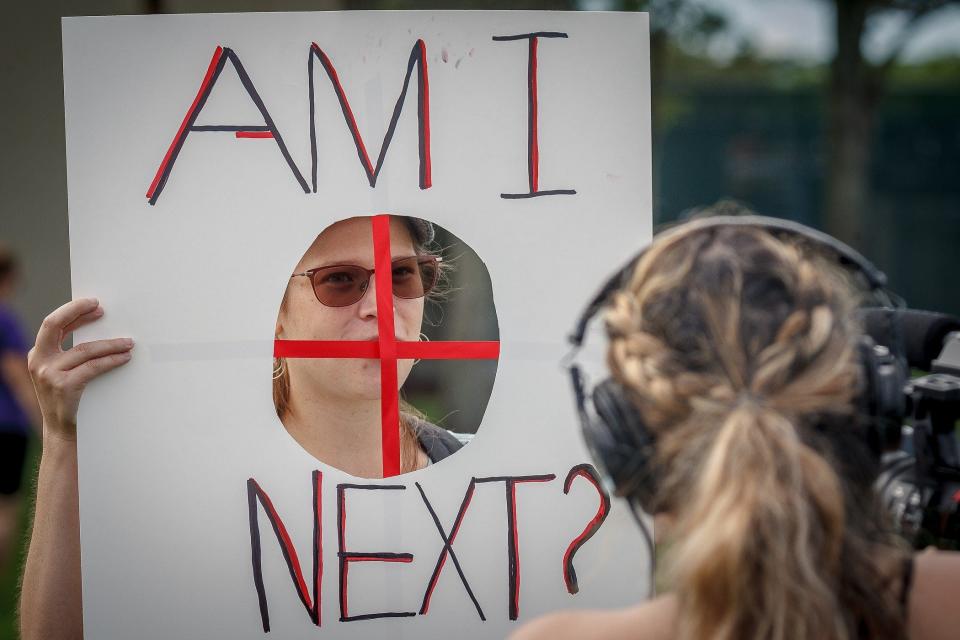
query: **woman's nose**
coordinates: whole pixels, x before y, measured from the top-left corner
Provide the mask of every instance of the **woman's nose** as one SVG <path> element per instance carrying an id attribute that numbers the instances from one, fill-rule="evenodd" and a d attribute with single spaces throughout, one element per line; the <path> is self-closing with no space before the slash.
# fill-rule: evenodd
<path id="1" fill-rule="evenodd" d="M 365 286 L 365 289 L 358 304 L 358 314 L 364 318 L 373 318 L 377 317 L 376 285 L 375 276 L 372 275 Z"/>

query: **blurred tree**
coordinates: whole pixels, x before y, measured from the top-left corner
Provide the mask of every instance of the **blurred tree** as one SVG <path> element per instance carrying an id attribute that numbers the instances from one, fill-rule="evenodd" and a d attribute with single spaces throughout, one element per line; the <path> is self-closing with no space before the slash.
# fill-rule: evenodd
<path id="1" fill-rule="evenodd" d="M 611 3 L 611 9 L 650 12 L 651 130 L 653 145 L 653 166 L 654 224 L 658 223 L 669 217 L 664 210 L 661 189 L 661 163 L 664 146 L 661 142 L 671 114 L 683 110 L 665 86 L 667 68 L 675 72 L 678 66 L 691 59 L 702 62 L 712 39 L 729 27 L 725 15 L 700 0 L 623 0 Z"/>
<path id="2" fill-rule="evenodd" d="M 619 8 L 628 11 L 644 11 L 650 13 L 651 85 L 653 98 L 652 109 L 652 126 L 655 137 L 662 128 L 662 103 L 659 99 L 665 76 L 664 72 L 672 51 L 679 49 L 685 54 L 699 56 L 704 54 L 712 38 L 726 29 L 728 24 L 725 16 L 705 3 L 694 0 L 625 0 Z"/>
<path id="3" fill-rule="evenodd" d="M 885 91 L 891 72 L 921 20 L 943 7 L 959 0 L 824 0 L 833 5 L 835 12 L 835 38 L 836 50 L 830 68 L 827 105 L 827 156 L 824 222 L 827 231 L 845 241 L 861 246 L 870 187 L 869 176 L 873 129 L 878 105 Z M 904 22 L 883 59 L 871 62 L 864 53 L 864 42 L 869 30 L 869 23 L 883 13 L 900 12 Z"/>

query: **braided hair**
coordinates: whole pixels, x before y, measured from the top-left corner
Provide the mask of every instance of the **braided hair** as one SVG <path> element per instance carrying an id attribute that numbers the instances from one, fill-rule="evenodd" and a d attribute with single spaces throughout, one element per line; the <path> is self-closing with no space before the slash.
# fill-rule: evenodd
<path id="1" fill-rule="evenodd" d="M 626 390 L 657 439 L 656 464 L 663 471 L 653 501 L 654 511 L 669 512 L 676 522 L 665 564 L 679 603 L 679 638 L 850 639 L 862 637 L 906 638 L 904 616 L 875 557 L 878 552 L 897 558 L 905 553 L 885 531 L 870 485 L 869 455 L 858 434 L 856 402 L 862 383 L 856 344 L 860 331 L 853 313 L 855 298 L 841 275 L 830 271 L 809 248 L 778 239 L 755 227 L 705 226 L 695 221 L 662 235 L 642 256 L 625 288 L 615 295 L 606 315 L 609 369 Z"/>

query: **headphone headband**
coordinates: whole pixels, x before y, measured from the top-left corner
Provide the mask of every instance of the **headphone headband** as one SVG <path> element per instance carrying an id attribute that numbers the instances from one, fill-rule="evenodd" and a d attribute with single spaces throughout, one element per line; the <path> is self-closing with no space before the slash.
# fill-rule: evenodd
<path id="1" fill-rule="evenodd" d="M 724 227 L 754 227 L 773 234 L 782 233 L 791 234 L 832 251 L 844 267 L 854 266 L 864 276 L 871 292 L 883 291 L 887 285 L 887 276 L 860 253 L 832 236 L 794 221 L 755 215 L 725 215 L 703 218 L 670 228 L 656 235 L 654 240 L 631 258 L 627 265 L 610 276 L 582 313 L 568 339 L 575 348 L 582 345 L 587 325 L 600 308 L 606 305 L 613 293 L 623 287 L 635 267 L 652 245 L 661 237 L 670 235 L 675 232 L 692 233 L 694 229 L 688 229 L 687 225 L 696 225 L 696 231 Z"/>
<path id="2" fill-rule="evenodd" d="M 567 358 L 578 413 L 585 442 L 598 465 L 605 483 L 615 494 L 626 498 L 645 538 L 651 559 L 655 558 L 652 537 L 638 509 L 651 514 L 661 507 L 657 491 L 658 479 L 667 471 L 658 467 L 656 433 L 648 428 L 641 412 L 631 399 L 629 391 L 613 377 L 607 377 L 589 388 L 575 358 L 584 341 L 587 325 L 600 309 L 608 304 L 612 295 L 627 284 L 638 263 L 653 244 L 674 238 L 679 242 L 698 231 L 728 227 L 755 227 L 776 237 L 791 236 L 820 250 L 845 269 L 858 272 L 861 283 L 866 285 L 881 306 L 899 305 L 900 299 L 886 289 L 887 277 L 858 252 L 828 235 L 795 222 L 751 215 L 702 218 L 667 231 L 635 255 L 629 262 L 606 281 L 582 313 L 569 339 L 573 346 Z M 898 358 L 885 349 L 877 347 L 868 336 L 862 336 L 858 348 L 866 383 L 859 401 L 861 409 L 855 427 L 865 427 L 862 433 L 864 441 L 879 460 L 880 444 L 887 441 L 888 426 L 898 428 L 904 402 L 902 390 L 906 382 L 906 370 Z"/>

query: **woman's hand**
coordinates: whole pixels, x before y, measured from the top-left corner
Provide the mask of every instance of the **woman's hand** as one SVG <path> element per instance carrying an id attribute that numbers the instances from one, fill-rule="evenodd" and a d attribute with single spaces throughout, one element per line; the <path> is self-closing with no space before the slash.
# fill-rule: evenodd
<path id="1" fill-rule="evenodd" d="M 133 342 L 129 337 L 81 343 L 65 351 L 61 344 L 71 332 L 102 317 L 103 309 L 96 298 L 83 298 L 66 303 L 45 318 L 37 335 L 36 343 L 28 355 L 28 366 L 36 391 L 44 423 L 44 435 L 66 440 L 76 440 L 76 416 L 80 398 L 85 387 L 92 379 L 129 361 Z"/>

